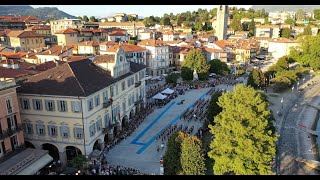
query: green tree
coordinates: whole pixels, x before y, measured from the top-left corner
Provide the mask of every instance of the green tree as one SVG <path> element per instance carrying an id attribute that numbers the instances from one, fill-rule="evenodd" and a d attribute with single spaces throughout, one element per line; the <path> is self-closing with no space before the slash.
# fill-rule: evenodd
<path id="1" fill-rule="evenodd" d="M 199 76 L 199 79 L 205 79 L 208 77 L 208 73 L 210 68 L 210 64 L 207 63 L 205 55 L 204 55 L 200 49 L 191 49 L 186 56 L 186 58 L 182 65 L 182 67 L 184 67 L 188 68 L 193 71 L 194 71 L 195 69 Z"/>
<path id="2" fill-rule="evenodd" d="M 205 175 L 206 170 L 204 160 L 205 162 L 204 154 L 202 148 L 202 143 L 196 136 L 188 135 L 190 134 L 185 134 L 185 136 L 181 144 L 181 156 L 180 160 L 181 164 L 181 172 L 178 174 L 185 175 Z"/>
<path id="3" fill-rule="evenodd" d="M 240 84 L 235 87 L 233 92 L 228 92 L 222 95 L 219 99 L 218 105 L 222 108 L 222 112 L 217 115 L 215 119 L 215 126 L 209 125 L 210 131 L 214 137 L 214 138 L 210 145 L 210 151 L 207 155 L 214 160 L 213 170 L 216 175 L 226 174 L 247 175 L 262 175 L 273 174 L 271 169 L 273 160 L 276 153 L 276 144 L 277 136 L 273 126 L 271 111 L 267 109 L 269 105 L 266 95 L 262 92 L 256 91 L 251 87 Z"/>
<path id="4" fill-rule="evenodd" d="M 184 67 L 182 67 L 181 70 L 181 76 L 183 80 L 192 80 L 193 78 L 193 71 L 188 68 Z"/>
<path id="5" fill-rule="evenodd" d="M 214 73 L 222 75 L 224 75 L 229 74 L 227 73 L 231 70 L 227 67 L 229 66 L 224 62 L 220 61 L 222 60 L 216 59 L 212 59 L 214 60 L 209 61 L 210 67 L 210 73 Z"/>
<path id="6" fill-rule="evenodd" d="M 291 35 L 291 29 L 286 27 L 287 28 L 282 28 L 280 31 L 280 36 L 285 38 L 289 38 Z"/>
<path id="7" fill-rule="evenodd" d="M 302 9 L 298 9 L 296 13 L 296 19 L 304 19 L 304 10 Z"/>
<path id="8" fill-rule="evenodd" d="M 194 27 L 196 31 L 203 31 L 203 25 L 201 21 L 196 21 Z"/>
<path id="9" fill-rule="evenodd" d="M 175 175 L 179 172 L 181 172 L 181 165 L 180 161 L 181 151 L 181 142 L 178 137 L 179 135 L 179 133 L 173 133 L 168 140 L 167 147 L 167 149 L 163 157 L 164 162 L 164 174 L 167 175 Z"/>
<path id="10" fill-rule="evenodd" d="M 207 117 L 210 122 L 210 124 L 214 124 L 214 117 L 219 114 L 222 110 L 222 108 L 217 104 L 218 100 L 218 99 L 222 94 L 222 92 L 218 92 L 220 91 L 216 92 L 212 94 L 210 102 L 208 108 L 208 115 Z"/>
<path id="11" fill-rule="evenodd" d="M 288 17 L 285 21 L 286 24 L 290 24 L 291 26 L 295 26 L 296 24 L 294 19 L 289 18 Z"/>
<path id="12" fill-rule="evenodd" d="M 128 21 L 132 22 L 137 20 L 137 18 L 129 15 L 128 17 Z"/>
<path id="13" fill-rule="evenodd" d="M 170 25 L 170 18 L 168 17 L 163 17 L 160 22 L 161 25 Z"/>
<path id="14" fill-rule="evenodd" d="M 170 74 L 165 78 L 167 83 L 177 83 L 177 81 L 180 76 L 179 74 L 173 73 L 171 74 Z"/>
<path id="15" fill-rule="evenodd" d="M 130 40 L 129 39 L 128 44 L 135 44 L 135 40 Z"/>
<path id="16" fill-rule="evenodd" d="M 89 20 L 89 19 L 85 14 L 82 19 L 83 21 L 88 22 Z"/>
<path id="17" fill-rule="evenodd" d="M 80 20 L 83 20 L 81 16 L 78 16 L 79 21 Z"/>
<path id="18" fill-rule="evenodd" d="M 95 17 L 93 16 L 90 17 L 90 22 L 96 22 L 97 21 Z"/>
<path id="19" fill-rule="evenodd" d="M 320 20 L 320 9 L 315 9 L 314 12 L 314 19 L 319 20 Z"/>
<path id="20" fill-rule="evenodd" d="M 310 26 L 309 25 L 304 28 L 303 35 L 312 35 L 312 31 Z"/>
<path id="21" fill-rule="evenodd" d="M 255 24 L 254 20 L 252 19 L 248 26 L 249 33 L 248 36 L 250 37 L 254 36 Z"/>
<path id="22" fill-rule="evenodd" d="M 239 18 L 234 18 L 231 23 L 230 26 L 230 27 L 236 31 L 242 31 L 241 19 Z"/>
<path id="23" fill-rule="evenodd" d="M 276 73 L 290 69 L 289 68 L 289 58 L 286 56 L 282 56 L 284 57 L 279 58 L 276 64 L 273 65 L 269 67 L 268 71 L 272 72 L 276 72 Z"/>
<path id="24" fill-rule="evenodd" d="M 78 170 L 82 170 L 87 161 L 85 156 L 83 155 L 77 155 L 71 162 L 72 166 L 78 169 Z"/>
<path id="25" fill-rule="evenodd" d="M 249 85 L 255 88 L 261 87 L 265 86 L 265 77 L 262 71 L 259 69 L 254 68 L 250 73 L 248 77 L 247 83 L 248 87 Z"/>

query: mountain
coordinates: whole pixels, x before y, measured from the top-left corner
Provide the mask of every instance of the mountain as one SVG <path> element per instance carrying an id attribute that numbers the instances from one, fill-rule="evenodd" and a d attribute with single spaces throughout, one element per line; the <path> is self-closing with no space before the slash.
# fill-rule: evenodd
<path id="1" fill-rule="evenodd" d="M 320 6 L 318 5 L 254 5 L 251 7 L 255 10 L 262 9 L 264 8 L 266 12 L 279 11 L 297 11 L 299 9 L 303 9 L 305 11 L 313 11 L 315 9 L 320 9 Z"/>
<path id="2" fill-rule="evenodd" d="M 44 7 L 34 8 L 30 6 L 0 6 L 0 15 L 8 15 L 27 16 L 34 16 L 40 19 L 45 21 L 46 20 L 49 18 L 61 19 L 65 17 L 70 18 L 76 18 L 76 17 L 66 13 L 62 11 L 55 7 Z"/>

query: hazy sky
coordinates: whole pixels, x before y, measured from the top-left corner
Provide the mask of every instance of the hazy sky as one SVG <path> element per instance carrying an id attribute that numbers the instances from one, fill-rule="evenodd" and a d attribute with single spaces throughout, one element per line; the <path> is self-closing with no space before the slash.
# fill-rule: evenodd
<path id="1" fill-rule="evenodd" d="M 90 16 L 105 17 L 113 15 L 114 13 L 121 12 L 129 14 L 132 13 L 137 14 L 140 16 L 161 16 L 165 13 L 171 13 L 175 14 L 188 11 L 193 11 L 199 8 L 205 9 L 211 9 L 216 7 L 216 5 L 30 5 L 35 8 L 40 7 L 56 7 L 65 12 L 72 15 L 77 16 L 81 16 L 85 15 Z M 237 5 L 238 8 L 242 7 L 248 9 L 253 5 Z"/>

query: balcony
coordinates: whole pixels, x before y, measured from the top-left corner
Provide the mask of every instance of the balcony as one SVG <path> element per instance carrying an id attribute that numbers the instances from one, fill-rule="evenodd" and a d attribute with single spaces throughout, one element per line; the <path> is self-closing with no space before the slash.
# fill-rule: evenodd
<path id="1" fill-rule="evenodd" d="M 109 102 L 104 102 L 103 104 L 103 108 L 109 108 L 107 107 L 111 106 L 112 102 L 111 98 L 110 100 L 107 101 Z"/>
<path id="2" fill-rule="evenodd" d="M 18 124 L 16 127 L 12 128 L 6 130 L 9 137 L 10 136 L 11 136 L 16 133 L 20 131 L 22 131 L 23 127 L 22 124 Z"/>
<path id="3" fill-rule="evenodd" d="M 135 83 L 135 87 L 139 87 L 141 85 L 141 81 L 139 81 Z"/>

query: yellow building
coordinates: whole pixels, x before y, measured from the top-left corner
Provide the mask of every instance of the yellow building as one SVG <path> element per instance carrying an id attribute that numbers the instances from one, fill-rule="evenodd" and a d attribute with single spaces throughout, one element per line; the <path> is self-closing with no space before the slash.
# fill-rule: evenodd
<path id="1" fill-rule="evenodd" d="M 21 83 L 21 87 L 18 91 L 18 96 L 20 100 L 21 110 L 21 119 L 28 128 L 25 133 L 26 142 L 30 143 L 37 149 L 48 149 L 55 160 L 59 160 L 64 164 L 69 160 L 73 159 L 77 154 L 90 155 L 95 149 L 102 150 L 104 147 L 104 143 L 109 141 L 124 127 L 128 125 L 128 123 L 140 109 L 145 99 L 145 84 L 144 79 L 146 66 L 136 63 L 127 61 L 124 51 L 119 50 L 117 54 L 111 55 L 96 56 L 94 60 L 86 59 L 72 62 L 68 62 L 28 78 L 28 80 Z"/>
<path id="2" fill-rule="evenodd" d="M 79 32 L 78 31 L 74 29 L 68 28 L 69 29 L 62 30 L 55 33 L 55 34 L 57 37 L 58 45 L 62 45 L 63 46 L 77 43 L 79 42 L 78 37 Z"/>
<path id="3" fill-rule="evenodd" d="M 237 47 L 235 50 L 235 55 L 236 59 L 235 60 L 239 62 L 245 62 L 249 60 L 250 60 L 250 47 Z"/>
<path id="4" fill-rule="evenodd" d="M 33 31 L 39 34 L 46 36 L 51 35 L 51 30 L 49 26 L 32 26 L 27 28 L 26 27 L 25 31 Z"/>
<path id="5" fill-rule="evenodd" d="M 91 41 L 86 41 L 76 44 L 72 45 L 77 48 L 77 53 L 74 54 L 89 55 L 95 55 L 99 54 L 99 42 Z"/>
<path id="6" fill-rule="evenodd" d="M 33 49 L 45 47 L 44 37 L 45 36 L 32 31 L 10 31 L 7 36 L 9 37 L 10 42 L 10 46 L 15 47 L 17 50 L 22 51 L 27 51 Z"/>

